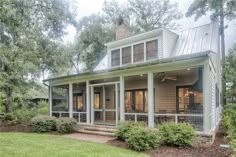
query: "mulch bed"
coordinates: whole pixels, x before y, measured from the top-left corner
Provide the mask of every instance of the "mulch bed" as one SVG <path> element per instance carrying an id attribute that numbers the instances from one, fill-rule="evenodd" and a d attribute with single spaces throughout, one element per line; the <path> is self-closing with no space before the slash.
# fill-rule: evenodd
<path id="1" fill-rule="evenodd" d="M 230 157 L 230 156 L 232 152 L 230 148 L 224 148 L 219 146 L 222 144 L 229 144 L 229 140 L 226 136 L 223 129 L 221 128 L 220 128 L 216 136 L 214 143 L 211 145 L 199 145 L 192 147 L 183 148 L 179 148 L 167 146 L 163 146 L 156 148 L 156 149 L 145 152 L 146 153 L 150 155 L 152 157 Z M 108 143 L 114 146 L 125 148 L 128 148 L 127 144 L 124 142 L 117 140 L 111 140 L 113 141 L 109 141 Z"/>
<path id="2" fill-rule="evenodd" d="M 18 124 L 10 124 L 7 122 L 0 121 L 0 132 L 30 132 L 32 131 L 32 127 L 28 124 L 24 123 Z"/>

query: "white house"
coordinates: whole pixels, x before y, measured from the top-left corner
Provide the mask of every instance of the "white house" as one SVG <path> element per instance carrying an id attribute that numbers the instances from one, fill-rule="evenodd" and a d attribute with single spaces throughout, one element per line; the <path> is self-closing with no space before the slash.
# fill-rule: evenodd
<path id="1" fill-rule="evenodd" d="M 217 23 L 212 23 L 205 25 L 174 33 L 166 28 L 162 28 L 130 36 L 121 24 L 116 40 L 105 44 L 107 48 L 107 54 L 104 58 L 98 65 L 93 72 L 83 73 L 67 76 L 52 78 L 45 80 L 49 85 L 49 100 L 50 115 L 60 117 L 73 117 L 80 123 L 91 125 L 103 125 L 116 126 L 119 121 L 127 120 L 138 121 L 143 121 L 147 123 L 150 128 L 161 123 L 170 121 L 181 122 L 187 122 L 191 124 L 200 132 L 207 134 L 213 134 L 220 120 L 220 115 L 222 106 L 220 98 L 221 92 L 221 61 L 219 27 Z"/>

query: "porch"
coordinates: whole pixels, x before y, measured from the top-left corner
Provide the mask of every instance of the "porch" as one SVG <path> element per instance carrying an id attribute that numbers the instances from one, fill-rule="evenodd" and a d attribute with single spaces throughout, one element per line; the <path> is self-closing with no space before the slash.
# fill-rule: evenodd
<path id="1" fill-rule="evenodd" d="M 130 121 L 142 121 L 148 124 L 149 127 L 153 127 L 164 122 L 168 122 L 173 121 L 177 123 L 181 122 L 185 122 L 189 123 L 200 132 L 207 132 L 211 131 L 204 125 L 207 125 L 206 118 L 211 113 L 206 113 L 207 91 L 208 87 L 204 86 L 204 78 L 206 81 L 207 69 L 203 66 L 194 66 L 187 68 L 175 68 L 175 70 L 167 70 L 163 72 L 159 71 L 147 71 L 149 72 L 141 71 L 135 73 L 137 74 L 121 74 L 117 76 L 86 80 L 87 81 L 76 81 L 65 83 L 62 82 L 58 85 L 51 85 L 49 97 L 50 103 L 50 115 L 58 117 L 72 117 L 76 119 L 79 124 L 96 125 L 116 126 L 119 121 L 129 120 Z"/>

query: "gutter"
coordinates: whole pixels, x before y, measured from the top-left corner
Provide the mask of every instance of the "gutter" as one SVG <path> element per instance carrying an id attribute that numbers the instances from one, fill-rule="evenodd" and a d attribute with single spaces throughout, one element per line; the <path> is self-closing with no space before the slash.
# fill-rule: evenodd
<path id="1" fill-rule="evenodd" d="M 131 64 L 127 66 L 123 66 L 119 67 L 111 68 L 104 70 L 95 71 L 91 72 L 87 72 L 76 74 L 64 76 L 56 77 L 43 80 L 43 82 L 46 82 L 58 79 L 69 78 L 69 77 L 80 76 L 92 74 L 102 73 L 114 71 L 126 69 L 138 67 L 142 66 L 146 66 L 155 64 L 159 64 L 173 62 L 178 61 L 191 59 L 195 58 L 204 57 L 208 57 L 210 53 L 215 53 L 211 51 L 206 51 L 202 52 L 193 54 L 184 55 L 175 57 L 168 58 L 158 59 L 151 61 L 143 63 L 135 64 Z"/>

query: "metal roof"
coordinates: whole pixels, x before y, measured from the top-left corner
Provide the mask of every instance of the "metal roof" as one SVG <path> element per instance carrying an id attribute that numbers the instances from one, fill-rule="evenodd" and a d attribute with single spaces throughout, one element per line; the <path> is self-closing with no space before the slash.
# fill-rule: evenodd
<path id="1" fill-rule="evenodd" d="M 179 56 L 189 54 L 193 54 L 202 52 L 207 51 L 211 51 L 217 53 L 218 46 L 219 28 L 217 23 L 212 23 L 201 26 L 182 31 L 176 34 L 180 35 L 179 36 L 172 53 L 170 57 Z"/>
<path id="2" fill-rule="evenodd" d="M 207 52 L 208 53 L 216 53 L 218 52 L 219 40 L 219 28 L 217 23 L 212 23 L 208 24 L 193 28 L 189 29 L 176 33 L 178 35 L 178 39 L 177 39 L 175 44 L 174 44 L 172 53 L 168 55 L 163 55 L 166 56 L 162 58 L 158 58 L 154 63 L 160 63 L 160 61 L 164 60 L 169 62 L 170 61 L 175 61 L 175 59 L 185 59 L 198 57 L 202 55 Z M 83 73 L 66 76 L 59 77 L 47 79 L 46 81 L 62 78 L 67 77 L 72 77 L 74 76 L 90 74 L 110 71 L 116 70 L 118 69 L 113 68 L 108 68 L 108 58 L 106 54 L 104 57 L 94 70 L 94 72 L 85 72 Z M 108 45 L 116 45 L 115 41 L 113 42 L 106 44 Z M 123 66 L 118 68 L 119 69 L 124 68 L 130 68 L 127 66 Z M 126 38 L 122 40 L 117 40 L 120 42 L 129 39 L 129 38 Z M 149 64 L 151 63 L 149 62 L 144 62 L 146 63 L 142 63 L 142 65 Z M 135 63 L 133 66 L 130 67 L 135 67 Z M 140 34 L 136 36 L 139 36 L 143 34 Z M 134 36 L 130 37 L 130 38 L 134 38 Z M 148 32 L 149 33 L 153 31 Z M 165 29 L 160 29 L 163 30 Z"/>

